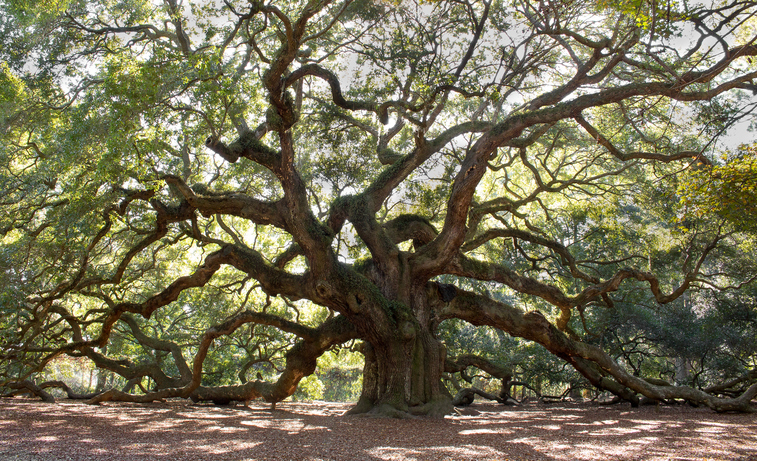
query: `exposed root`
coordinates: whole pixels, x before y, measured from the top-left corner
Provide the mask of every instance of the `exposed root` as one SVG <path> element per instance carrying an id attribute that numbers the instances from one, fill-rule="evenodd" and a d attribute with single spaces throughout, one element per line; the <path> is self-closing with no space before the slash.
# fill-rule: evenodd
<path id="1" fill-rule="evenodd" d="M 389 403 L 374 404 L 365 399 L 361 399 L 354 407 L 345 413 L 346 416 L 354 416 L 377 417 L 401 419 L 415 418 L 417 417 L 440 418 L 449 415 L 454 414 L 454 407 L 449 399 L 441 399 L 425 403 L 425 404 L 400 408 Z"/>

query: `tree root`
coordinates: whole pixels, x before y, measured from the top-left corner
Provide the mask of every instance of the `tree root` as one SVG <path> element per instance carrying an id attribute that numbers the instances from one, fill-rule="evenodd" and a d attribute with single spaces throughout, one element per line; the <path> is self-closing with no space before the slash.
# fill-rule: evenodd
<path id="1" fill-rule="evenodd" d="M 504 398 L 481 390 L 476 388 L 463 388 L 454 397 L 452 401 L 453 405 L 457 407 L 463 407 L 471 405 L 477 395 L 486 399 L 499 402 L 504 405 L 511 405 L 516 404 L 512 399 Z"/>
<path id="2" fill-rule="evenodd" d="M 25 393 L 30 393 L 40 398 L 45 402 L 50 403 L 55 403 L 56 399 L 52 395 L 47 392 L 40 386 L 29 380 L 24 380 L 19 382 L 6 384 L 5 386 L 11 389 L 17 390 L 19 392 L 11 392 L 5 396 L 10 396 Z"/>

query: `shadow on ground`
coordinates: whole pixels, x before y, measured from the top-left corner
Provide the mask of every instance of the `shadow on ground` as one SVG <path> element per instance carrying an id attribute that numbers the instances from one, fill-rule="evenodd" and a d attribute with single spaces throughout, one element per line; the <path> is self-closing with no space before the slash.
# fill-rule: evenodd
<path id="1" fill-rule="evenodd" d="M 237 460 L 260 459 L 309 460 L 467 460 L 646 460 L 757 459 L 757 421 L 753 415 L 715 413 L 710 410 L 685 407 L 650 407 L 635 409 L 623 406 L 601 407 L 594 404 L 524 405 L 517 408 L 486 404 L 472 405 L 470 414 L 438 419 L 399 420 L 341 416 L 350 405 L 329 403 L 282 403 L 273 411 L 262 405 L 227 407 L 196 405 L 183 401 L 142 405 L 115 403 L 93 406 L 77 403 L 44 404 L 37 401 L 18 399 L 0 399 L 0 460 L 106 459 L 127 460 Z"/>

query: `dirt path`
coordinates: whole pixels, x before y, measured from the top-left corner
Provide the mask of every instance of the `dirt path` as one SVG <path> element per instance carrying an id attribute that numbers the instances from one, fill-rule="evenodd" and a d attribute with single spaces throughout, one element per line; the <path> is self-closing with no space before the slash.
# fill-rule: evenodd
<path id="1" fill-rule="evenodd" d="M 238 460 L 261 459 L 304 460 L 466 460 L 704 460 L 757 459 L 757 415 L 717 414 L 709 410 L 684 407 L 649 407 L 634 409 L 627 406 L 602 407 L 592 404 L 523 405 L 517 408 L 486 404 L 472 405 L 470 414 L 437 420 L 398 420 L 340 416 L 350 405 L 329 403 L 281 403 L 274 412 L 261 404 L 252 404 L 250 408 L 201 406 L 183 402 L 140 405 L 110 403 L 98 407 L 64 401 L 54 405 L 19 398 L 0 400 L 0 460 L 79 460 L 102 459 L 127 460 Z"/>

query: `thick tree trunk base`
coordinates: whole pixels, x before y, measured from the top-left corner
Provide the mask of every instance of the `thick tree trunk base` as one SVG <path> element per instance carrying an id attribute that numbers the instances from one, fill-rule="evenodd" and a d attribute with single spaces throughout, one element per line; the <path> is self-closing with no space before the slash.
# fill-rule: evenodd
<path id="1" fill-rule="evenodd" d="M 354 407 L 345 413 L 346 416 L 355 415 L 373 417 L 381 417 L 403 419 L 418 417 L 441 418 L 448 415 L 454 414 L 454 407 L 451 400 L 446 398 L 436 400 L 420 405 L 411 406 L 405 405 L 397 405 L 389 403 L 381 403 L 375 404 L 369 400 L 361 398 Z"/>
<path id="2" fill-rule="evenodd" d="M 435 418 L 442 418 L 448 415 L 454 414 L 454 407 L 450 399 L 441 399 L 417 406 L 415 406 L 410 408 L 410 413 L 416 415 L 420 415 Z"/>

